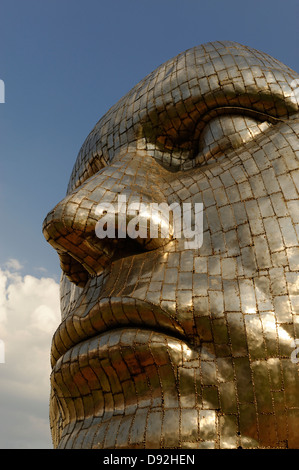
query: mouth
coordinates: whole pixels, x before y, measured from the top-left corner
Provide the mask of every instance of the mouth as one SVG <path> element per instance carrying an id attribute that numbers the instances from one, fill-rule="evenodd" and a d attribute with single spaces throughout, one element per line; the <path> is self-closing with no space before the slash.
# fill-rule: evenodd
<path id="1" fill-rule="evenodd" d="M 159 296 L 157 303 L 144 296 L 145 300 L 137 297 L 142 295 L 136 282 L 142 272 L 145 279 L 164 259 L 165 253 L 156 251 L 146 266 L 144 257 L 148 258 L 148 253 L 135 255 L 130 259 L 116 261 L 100 276 L 90 277 L 66 316 L 54 334 L 51 351 L 51 363 L 52 367 L 51 380 L 51 409 L 59 410 L 59 416 L 65 417 L 62 425 L 65 433 L 78 420 L 88 426 L 95 416 L 99 422 L 105 422 L 106 418 L 116 419 L 121 415 L 132 416 L 137 408 L 145 409 L 159 409 L 164 406 L 176 407 L 180 399 L 178 388 L 178 378 L 186 368 L 188 390 L 193 389 L 196 396 L 197 390 L 192 367 L 198 367 L 202 349 L 199 336 L 197 346 L 193 345 L 194 339 L 189 333 L 189 340 L 184 320 L 180 321 L 176 309 L 172 310 L 159 302 Z M 118 283 L 125 273 L 126 283 Z"/>
<path id="2" fill-rule="evenodd" d="M 82 302 L 77 305 L 62 322 L 54 334 L 52 342 L 51 355 L 51 364 L 53 369 L 62 356 L 67 354 L 79 345 L 89 340 L 97 338 L 101 338 L 108 334 L 124 329 L 133 331 L 148 332 L 163 334 L 171 338 L 188 343 L 188 339 L 183 327 L 171 311 L 166 311 L 159 306 L 154 304 L 127 296 L 113 297 L 107 296 L 98 298 L 95 304 L 90 308 L 86 302 L 86 296 L 92 296 L 92 291 L 96 291 L 96 283 L 94 279 L 90 279 L 87 283 L 81 295 Z"/>
<path id="3" fill-rule="evenodd" d="M 197 387 L 192 367 L 199 367 L 199 353 L 186 345 L 182 340 L 158 332 L 133 327 L 123 328 L 107 331 L 97 336 L 90 338 L 75 345 L 59 358 L 52 370 L 51 379 L 51 387 L 53 392 L 51 406 L 60 410 L 60 416 L 64 416 L 63 431 L 67 436 L 68 431 L 73 429 L 75 423 L 79 421 L 85 429 L 90 428 L 92 433 L 97 432 L 98 427 L 122 416 L 127 416 L 130 420 L 138 408 L 144 410 L 159 410 L 163 407 L 177 408 L 181 395 L 185 391 L 178 392 L 178 378 L 183 374 L 182 369 L 186 370 L 184 377 L 188 398 L 191 391 L 196 397 Z"/>

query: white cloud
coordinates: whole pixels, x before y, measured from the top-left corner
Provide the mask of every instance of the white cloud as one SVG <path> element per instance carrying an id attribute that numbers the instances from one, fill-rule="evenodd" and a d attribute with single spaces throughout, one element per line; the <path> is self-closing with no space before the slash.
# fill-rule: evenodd
<path id="1" fill-rule="evenodd" d="M 46 274 L 48 271 L 48 269 L 44 267 L 34 267 L 34 270 L 41 273 Z"/>
<path id="2" fill-rule="evenodd" d="M 29 275 L 21 275 L 18 271 L 22 268 L 16 259 L 14 263 L 6 263 L 4 269 L 0 267 L 0 339 L 4 341 L 5 349 L 5 363 L 0 363 L 0 448 L 51 448 L 52 444 L 50 436 L 48 416 L 49 410 L 48 406 L 50 390 L 49 382 L 50 370 L 50 350 L 52 336 L 60 321 L 59 292 L 59 285 L 53 278 L 39 278 Z"/>
<path id="3" fill-rule="evenodd" d="M 8 270 L 19 271 L 24 268 L 23 267 L 23 266 L 18 260 L 11 258 L 5 263 L 5 266 Z"/>

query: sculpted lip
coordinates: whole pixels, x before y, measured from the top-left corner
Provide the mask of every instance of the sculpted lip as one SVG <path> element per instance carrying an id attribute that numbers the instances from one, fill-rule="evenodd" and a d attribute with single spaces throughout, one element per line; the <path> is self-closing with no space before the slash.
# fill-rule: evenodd
<path id="1" fill-rule="evenodd" d="M 75 422 L 79 419 L 84 427 L 92 422 L 92 426 L 98 427 L 102 421 L 107 424 L 107 419 L 118 420 L 124 412 L 130 421 L 132 413 L 138 408 L 147 414 L 149 409 L 153 410 L 155 421 L 163 404 L 177 409 L 180 398 L 189 400 L 190 390 L 197 390 L 194 374 L 183 375 L 185 387 L 178 396 L 177 387 L 178 379 L 181 375 L 184 367 L 190 368 L 191 364 L 199 363 L 199 352 L 188 346 L 183 340 L 158 332 L 136 328 L 123 328 L 104 333 L 77 344 L 58 359 L 51 372 L 51 385 L 62 413 L 65 417 L 64 430 L 67 436 L 68 426 L 73 427 Z"/>
<path id="2" fill-rule="evenodd" d="M 93 307 L 88 311 L 83 311 L 79 308 L 72 311 L 60 324 L 53 337 L 51 352 L 51 364 L 53 368 L 57 360 L 69 350 L 78 344 L 88 339 L 122 328 L 136 328 L 155 331 L 170 335 L 185 341 L 187 340 L 183 327 L 176 320 L 170 312 L 166 312 L 160 307 L 141 300 L 135 299 L 131 297 L 116 297 L 112 298 L 104 297 L 99 299 Z"/>

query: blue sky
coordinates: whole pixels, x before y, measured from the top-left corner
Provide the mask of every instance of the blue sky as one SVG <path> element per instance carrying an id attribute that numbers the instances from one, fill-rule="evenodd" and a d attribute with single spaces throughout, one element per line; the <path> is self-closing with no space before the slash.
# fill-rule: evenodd
<path id="1" fill-rule="evenodd" d="M 111 0 L 107 1 L 91 0 L 1 0 L 0 77 L 6 84 L 6 103 L 0 106 L 0 192 L 1 202 L 0 263 L 12 257 L 18 259 L 31 274 L 39 275 L 39 268 L 47 269 L 49 274 L 59 276 L 59 269 L 56 254 L 48 247 L 41 234 L 42 221 L 47 212 L 64 196 L 69 175 L 81 144 L 98 119 L 124 94 L 154 68 L 183 50 L 208 41 L 228 39 L 236 41 L 267 52 L 298 71 L 299 67 L 298 36 L 299 4 L 297 0 L 268 0 L 247 2 L 215 0 L 207 2 L 199 0 Z"/>
<path id="2" fill-rule="evenodd" d="M 5 104 L 0 104 L 0 297 L 0 318 L 5 324 L 7 338 L 12 338 L 13 318 L 18 332 L 22 301 L 26 303 L 31 335 L 35 327 L 43 331 L 45 358 L 51 331 L 44 326 L 45 317 L 55 323 L 57 305 L 48 297 L 37 299 L 30 298 L 36 289 L 47 289 L 44 277 L 55 293 L 60 272 L 57 255 L 42 237 L 41 226 L 45 215 L 65 195 L 68 179 L 78 152 L 85 138 L 102 115 L 140 80 L 163 62 L 185 50 L 199 44 L 216 40 L 233 40 L 270 54 L 298 72 L 299 68 L 298 37 L 299 0 L 254 0 L 250 1 L 230 0 L 153 0 L 149 1 L 141 0 L 1 0 L 0 13 L 0 77 L 5 83 Z M 45 392 L 34 414 L 29 392 L 19 375 L 20 389 L 26 389 L 27 400 L 19 400 L 20 414 L 13 413 L 15 425 L 5 439 L 0 429 L 0 447 L 46 447 L 51 445 L 47 431 L 48 397 Z M 10 369 L 4 373 L 5 364 L 0 365 L 0 384 L 8 393 L 0 401 L 0 423 L 5 403 L 5 421 L 9 420 L 9 386 L 12 374 L 18 374 L 13 352 Z M 32 433 L 21 433 L 22 423 L 28 422 L 28 415 L 31 419 Z M 40 322 L 34 323 L 28 306 L 38 313 Z M 1 272 L 4 286 L 1 291 Z M 16 288 L 9 291 L 9 285 Z M 1 318 L 1 304 L 4 312 Z"/>

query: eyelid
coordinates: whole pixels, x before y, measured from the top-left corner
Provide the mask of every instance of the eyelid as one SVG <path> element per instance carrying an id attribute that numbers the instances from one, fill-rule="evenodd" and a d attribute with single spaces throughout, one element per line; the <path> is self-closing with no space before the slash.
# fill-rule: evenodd
<path id="1" fill-rule="evenodd" d="M 265 114 L 242 108 L 227 108 L 216 108 L 201 119 L 194 133 L 194 152 L 192 160 L 192 167 L 214 162 L 224 155 L 224 151 L 234 150 L 246 143 L 253 140 L 258 136 L 263 133 L 273 124 L 282 120 Z M 186 162 L 182 166 L 186 169 L 191 165 Z"/>
<path id="2" fill-rule="evenodd" d="M 243 116 L 254 119 L 258 122 L 266 122 L 275 124 L 284 120 L 254 109 L 236 106 L 219 106 L 199 116 L 200 113 L 193 112 L 192 119 L 189 119 L 189 124 L 185 121 L 181 125 L 175 125 L 175 121 L 167 120 L 162 126 L 162 119 L 160 115 L 160 125 L 149 125 L 148 120 L 143 125 L 143 130 L 142 134 L 145 150 L 157 160 L 165 167 L 175 171 L 191 168 L 195 165 L 195 159 L 199 154 L 199 144 L 200 136 L 206 126 L 211 122 L 213 118 L 223 116 Z M 197 162 L 199 164 L 204 162 Z"/>
<path id="3" fill-rule="evenodd" d="M 197 164 L 203 164 L 215 156 L 223 154 L 223 152 L 229 149 L 237 149 L 242 145 L 254 139 L 262 133 L 266 131 L 271 125 L 268 121 L 259 121 L 251 117 L 239 115 L 223 115 L 212 119 L 205 127 L 201 133 L 198 140 L 198 153 L 195 159 Z"/>

